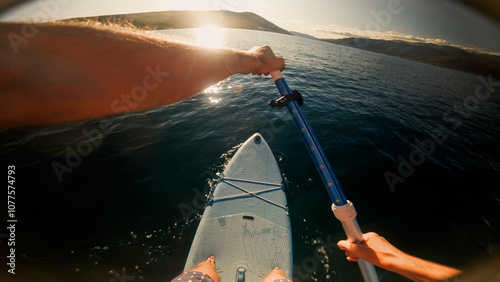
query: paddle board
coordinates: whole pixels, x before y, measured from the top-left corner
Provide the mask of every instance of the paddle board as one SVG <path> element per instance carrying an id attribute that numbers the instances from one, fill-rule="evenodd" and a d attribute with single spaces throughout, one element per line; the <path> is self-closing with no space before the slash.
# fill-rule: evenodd
<path id="1" fill-rule="evenodd" d="M 211 256 L 215 257 L 215 265 L 222 281 L 260 281 L 277 266 L 292 280 L 292 249 L 291 228 L 283 182 L 277 163 L 268 145 L 261 135 L 256 133 L 243 143 L 224 170 L 210 197 L 196 232 L 185 266 L 185 272 Z"/>

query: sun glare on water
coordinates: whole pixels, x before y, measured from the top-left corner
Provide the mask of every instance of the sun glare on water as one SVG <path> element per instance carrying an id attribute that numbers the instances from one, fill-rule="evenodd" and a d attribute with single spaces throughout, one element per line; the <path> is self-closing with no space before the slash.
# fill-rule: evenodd
<path id="1" fill-rule="evenodd" d="M 193 30 L 194 39 L 194 43 L 200 46 L 211 48 L 220 48 L 224 47 L 224 42 L 225 30 L 217 26 L 209 25 L 204 26 Z M 222 100 L 217 96 L 222 88 L 222 82 L 220 82 L 215 85 L 213 85 L 204 90 L 204 93 L 211 95 L 209 98 L 210 103 L 217 104 Z"/>
<path id="2" fill-rule="evenodd" d="M 223 47 L 223 41 L 225 34 L 225 30 L 219 27 L 211 25 L 207 25 L 200 28 L 196 28 L 194 31 L 195 41 L 196 44 L 204 47 L 215 48 L 219 48 Z"/>

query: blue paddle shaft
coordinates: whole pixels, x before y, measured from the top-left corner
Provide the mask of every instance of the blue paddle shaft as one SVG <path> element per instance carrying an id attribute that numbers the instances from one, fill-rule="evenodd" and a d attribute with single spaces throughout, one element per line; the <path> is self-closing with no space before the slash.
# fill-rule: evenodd
<path id="1" fill-rule="evenodd" d="M 363 236 L 356 219 L 356 213 L 353 204 L 347 201 L 338 181 L 322 149 L 317 140 L 300 107 L 296 101 L 287 103 L 287 107 L 290 112 L 297 127 L 318 171 L 323 181 L 333 203 L 335 208 L 334 211 L 335 216 L 340 220 L 348 238 L 353 242 L 363 242 Z M 359 258 L 358 263 L 364 280 L 368 282 L 379 282 L 377 274 L 374 266 Z M 276 85 L 282 96 L 293 93 L 282 76 L 280 71 L 275 71 L 271 73 Z M 335 211 L 339 209 L 344 211 Z"/>
<path id="2" fill-rule="evenodd" d="M 287 104 L 287 107 L 292 116 L 295 123 L 310 154 L 327 190 L 332 201 L 337 206 L 341 206 L 347 204 L 347 200 L 335 175 L 323 151 L 303 113 L 296 100 Z M 278 89 L 283 96 L 292 92 L 282 76 L 274 81 Z"/>

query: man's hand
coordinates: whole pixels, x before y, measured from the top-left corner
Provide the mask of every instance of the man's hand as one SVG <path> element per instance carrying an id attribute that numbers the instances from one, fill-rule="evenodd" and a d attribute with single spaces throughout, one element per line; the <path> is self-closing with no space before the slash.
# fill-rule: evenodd
<path id="1" fill-rule="evenodd" d="M 339 241 L 338 245 L 340 249 L 344 250 L 349 261 L 355 261 L 362 259 L 374 265 L 400 274 L 415 281 L 442 281 L 456 276 L 460 274 L 460 270 L 428 261 L 412 256 L 401 251 L 392 245 L 384 238 L 375 233 L 371 232 L 363 234 L 364 241 L 359 243 L 355 243 L 344 240 Z"/>
<path id="2" fill-rule="evenodd" d="M 260 47 L 255 47 L 248 51 L 247 50 L 247 54 L 254 58 L 254 61 L 243 67 L 241 73 L 246 74 L 251 73 L 255 75 L 269 75 L 273 71 L 278 70 L 283 71 L 285 68 L 285 61 L 281 56 L 277 57 L 269 46 L 262 46 Z"/>
<path id="3" fill-rule="evenodd" d="M 363 234 L 364 241 L 360 243 L 353 243 L 346 240 L 342 240 L 338 242 L 339 248 L 345 251 L 348 261 L 356 261 L 361 258 L 370 263 L 386 269 L 387 265 L 391 260 L 396 258 L 404 253 L 399 250 L 392 245 L 384 238 L 373 232 Z"/>

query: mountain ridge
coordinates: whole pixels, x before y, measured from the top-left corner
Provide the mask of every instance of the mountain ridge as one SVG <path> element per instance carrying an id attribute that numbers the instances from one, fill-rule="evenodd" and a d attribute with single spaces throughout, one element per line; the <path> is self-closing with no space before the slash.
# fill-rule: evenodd
<path id="1" fill-rule="evenodd" d="M 170 11 L 150 12 L 127 14 L 108 15 L 93 17 L 80 17 L 67 20 L 73 20 L 82 21 L 91 20 L 108 23 L 129 24 L 141 29 L 168 29 L 195 28 L 207 25 L 212 25 L 227 28 L 235 28 L 256 30 L 279 33 L 289 35 L 293 34 L 260 16 L 251 12 L 235 12 L 224 10 L 202 11 L 185 11 Z"/>
<path id="2" fill-rule="evenodd" d="M 491 75 L 496 78 L 500 78 L 500 56 L 486 54 L 474 53 L 461 48 L 447 45 L 439 45 L 431 43 L 417 43 L 405 41 L 397 41 L 377 39 L 357 38 L 352 38 L 332 39 L 316 39 L 321 41 L 355 48 L 410 60 L 433 65 L 475 74 L 488 76 Z"/>
<path id="3" fill-rule="evenodd" d="M 227 28 L 237 28 L 279 33 L 294 36 L 340 45 L 351 47 L 392 56 L 447 68 L 479 75 L 491 75 L 496 78 L 500 78 L 500 56 L 485 54 L 474 53 L 458 47 L 428 43 L 417 43 L 406 41 L 395 41 L 378 39 L 358 38 L 353 37 L 338 39 L 320 39 L 310 35 L 283 29 L 264 18 L 252 12 L 235 12 L 224 10 L 200 11 L 189 11 L 171 11 L 149 12 L 129 14 L 107 15 L 103 16 L 74 18 L 69 20 L 86 21 L 90 20 L 107 23 L 113 23 L 125 25 L 132 25 L 141 29 L 169 29 L 194 28 L 211 25 Z"/>

